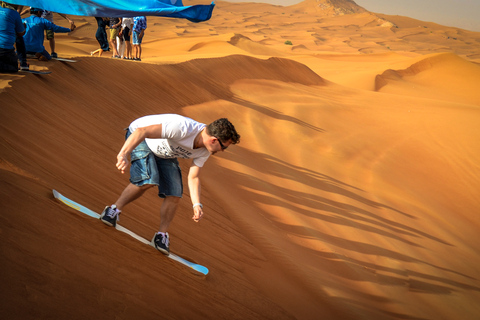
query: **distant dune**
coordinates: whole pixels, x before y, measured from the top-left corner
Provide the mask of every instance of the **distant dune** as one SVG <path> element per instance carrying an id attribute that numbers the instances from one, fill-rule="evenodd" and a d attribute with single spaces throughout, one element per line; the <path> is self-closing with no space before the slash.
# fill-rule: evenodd
<path id="1" fill-rule="evenodd" d="M 478 245 L 480 196 L 480 93 L 480 33 L 402 17 L 374 14 L 350 1 L 307 0 L 293 7 L 217 1 L 212 20 L 196 24 L 185 20 L 149 17 L 141 63 L 89 55 L 98 47 L 94 17 L 72 17 L 79 28 L 72 33 L 56 35 L 57 53 L 79 61 L 72 63 L 29 61 L 32 69 L 52 71 L 49 75 L 0 74 L 0 241 L 1 319 L 458 319 L 475 320 L 480 316 L 480 254 Z M 193 223 L 188 187 L 170 230 L 172 252 L 208 267 L 209 275 L 201 276 L 125 235 L 52 199 L 52 188 L 97 212 L 113 202 L 129 180 L 115 169 L 116 156 L 124 140 L 124 128 L 140 116 L 159 113 L 179 113 L 206 123 L 220 117 L 229 117 L 242 136 L 240 144 L 210 158 L 202 172 L 202 199 L 206 217 L 199 223 Z M 158 229 L 160 200 L 153 191 L 124 209 L 120 224 L 148 239 Z M 180 161 L 185 181 L 190 162 Z M 56 17 L 56 23 L 66 27 L 66 20 Z M 205 3 L 185 0 L 184 5 Z"/>
<path id="2" fill-rule="evenodd" d="M 289 6 L 289 10 L 293 10 L 293 12 L 305 13 L 312 14 L 318 14 L 324 16 L 335 16 L 349 14 L 362 13 L 367 11 L 362 7 L 357 5 L 354 1 L 350 0 L 306 0 L 294 5 Z"/>

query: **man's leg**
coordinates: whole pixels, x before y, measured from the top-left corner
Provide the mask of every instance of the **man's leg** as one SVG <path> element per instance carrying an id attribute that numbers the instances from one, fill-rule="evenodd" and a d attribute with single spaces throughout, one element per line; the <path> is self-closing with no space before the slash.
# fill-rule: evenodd
<path id="1" fill-rule="evenodd" d="M 117 209 L 121 211 L 125 205 L 126 206 L 129 203 L 139 198 L 148 189 L 154 186 L 155 185 L 148 184 L 141 186 L 137 186 L 131 183 L 124 189 L 124 190 L 118 199 L 115 203 Z"/>
<path id="2" fill-rule="evenodd" d="M 126 42 L 127 46 L 127 56 L 130 60 L 132 57 L 132 47 L 131 42 Z"/>
<path id="3" fill-rule="evenodd" d="M 17 35 L 15 44 L 17 52 L 18 60 L 19 58 L 21 68 L 24 69 L 29 69 L 26 57 L 26 50 L 24 41 L 23 36 L 19 36 Z"/>
<path id="4" fill-rule="evenodd" d="M 54 36 L 55 34 L 53 30 L 45 30 L 46 39 L 50 42 L 49 43 L 51 51 L 51 56 L 55 58 L 57 58 L 57 55 L 55 51 L 55 40 Z"/>
<path id="5" fill-rule="evenodd" d="M 142 186 L 137 186 L 130 183 L 124 190 L 114 205 L 105 207 L 100 217 L 101 221 L 110 226 L 115 227 L 122 209 L 129 203 L 137 199 L 148 189 L 154 185 L 147 184 Z"/>
<path id="6" fill-rule="evenodd" d="M 6 72 L 11 73 L 18 72 L 18 63 L 17 56 L 14 49 L 6 49 L 0 48 L 0 72 Z"/>
<path id="7" fill-rule="evenodd" d="M 176 210 L 179 202 L 181 198 L 173 196 L 167 196 L 164 200 L 160 210 L 160 216 L 161 218 L 159 232 L 155 234 L 151 242 L 154 247 L 165 255 L 169 255 L 170 251 L 169 236 L 167 231 L 175 215 Z"/>
<path id="8" fill-rule="evenodd" d="M 118 55 L 116 44 L 116 36 L 115 29 L 110 29 L 109 32 L 109 40 L 110 48 L 112 48 L 112 57 L 114 57 Z"/>
<path id="9" fill-rule="evenodd" d="M 179 202 L 181 198 L 172 196 L 167 196 L 164 200 L 161 207 L 160 212 L 160 219 L 161 217 L 159 232 L 167 232 L 168 228 L 174 217 Z"/>
<path id="10" fill-rule="evenodd" d="M 52 54 L 55 53 L 55 38 L 51 38 L 50 40 L 49 38 L 50 49 L 51 47 L 51 52 Z"/>

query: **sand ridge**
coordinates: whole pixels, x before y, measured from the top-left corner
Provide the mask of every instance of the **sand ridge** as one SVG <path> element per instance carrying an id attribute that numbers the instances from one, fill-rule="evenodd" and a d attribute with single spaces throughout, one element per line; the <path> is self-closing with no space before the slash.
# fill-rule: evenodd
<path id="1" fill-rule="evenodd" d="M 49 76 L 1 75 L 0 210 L 2 317 L 13 319 L 63 318 L 194 319 L 477 319 L 479 314 L 480 281 L 478 242 L 479 222 L 475 214 L 480 206 L 480 147 L 479 46 L 480 33 L 415 20 L 361 11 L 353 14 L 338 11 L 318 12 L 311 6 L 335 1 L 307 1 L 295 7 L 217 1 L 212 20 L 198 24 L 176 19 L 149 18 L 142 63 L 89 56 L 96 47 L 94 18 L 74 17 L 79 29 L 70 34 L 57 36 L 57 52 L 79 61 L 71 64 L 29 60 L 33 68 L 53 71 Z M 115 157 L 122 144 L 125 127 L 136 117 L 156 113 L 179 113 L 206 123 L 224 115 L 234 123 L 242 136 L 241 143 L 210 159 L 202 172 L 202 199 L 207 217 L 198 224 L 191 222 L 191 205 L 187 190 L 171 228 L 172 250 L 209 268 L 211 273 L 204 278 L 160 256 L 134 240 L 54 201 L 51 188 L 98 212 L 115 200 L 129 179 L 114 168 Z M 125 209 L 120 223 L 145 238 L 150 238 L 158 225 L 159 198 L 152 191 Z M 180 161 L 185 178 L 190 162 Z M 183 1 L 187 6 L 201 1 Z"/>

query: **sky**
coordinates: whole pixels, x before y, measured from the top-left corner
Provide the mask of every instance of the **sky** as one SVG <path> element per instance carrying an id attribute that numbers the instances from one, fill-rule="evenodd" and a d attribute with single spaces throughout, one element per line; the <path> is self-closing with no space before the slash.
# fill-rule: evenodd
<path id="1" fill-rule="evenodd" d="M 480 0 L 353 0 L 359 5 L 371 12 L 384 14 L 405 16 L 416 19 L 429 22 L 434 22 L 442 25 L 455 27 L 480 32 Z M 224 0 L 230 2 L 260 2 L 286 6 L 302 2 L 304 0 Z"/>

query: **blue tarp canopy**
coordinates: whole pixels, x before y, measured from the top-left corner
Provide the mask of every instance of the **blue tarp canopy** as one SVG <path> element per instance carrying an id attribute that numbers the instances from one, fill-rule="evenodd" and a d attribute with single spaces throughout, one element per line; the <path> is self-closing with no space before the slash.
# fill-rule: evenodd
<path id="1" fill-rule="evenodd" d="M 183 6 L 182 0 L 7 0 L 8 3 L 33 7 L 64 14 L 82 16 L 113 17 L 155 16 L 162 16 L 174 18 L 183 18 L 195 22 L 205 21 L 210 19 L 215 5 L 213 1 L 210 5 L 201 5 Z"/>

